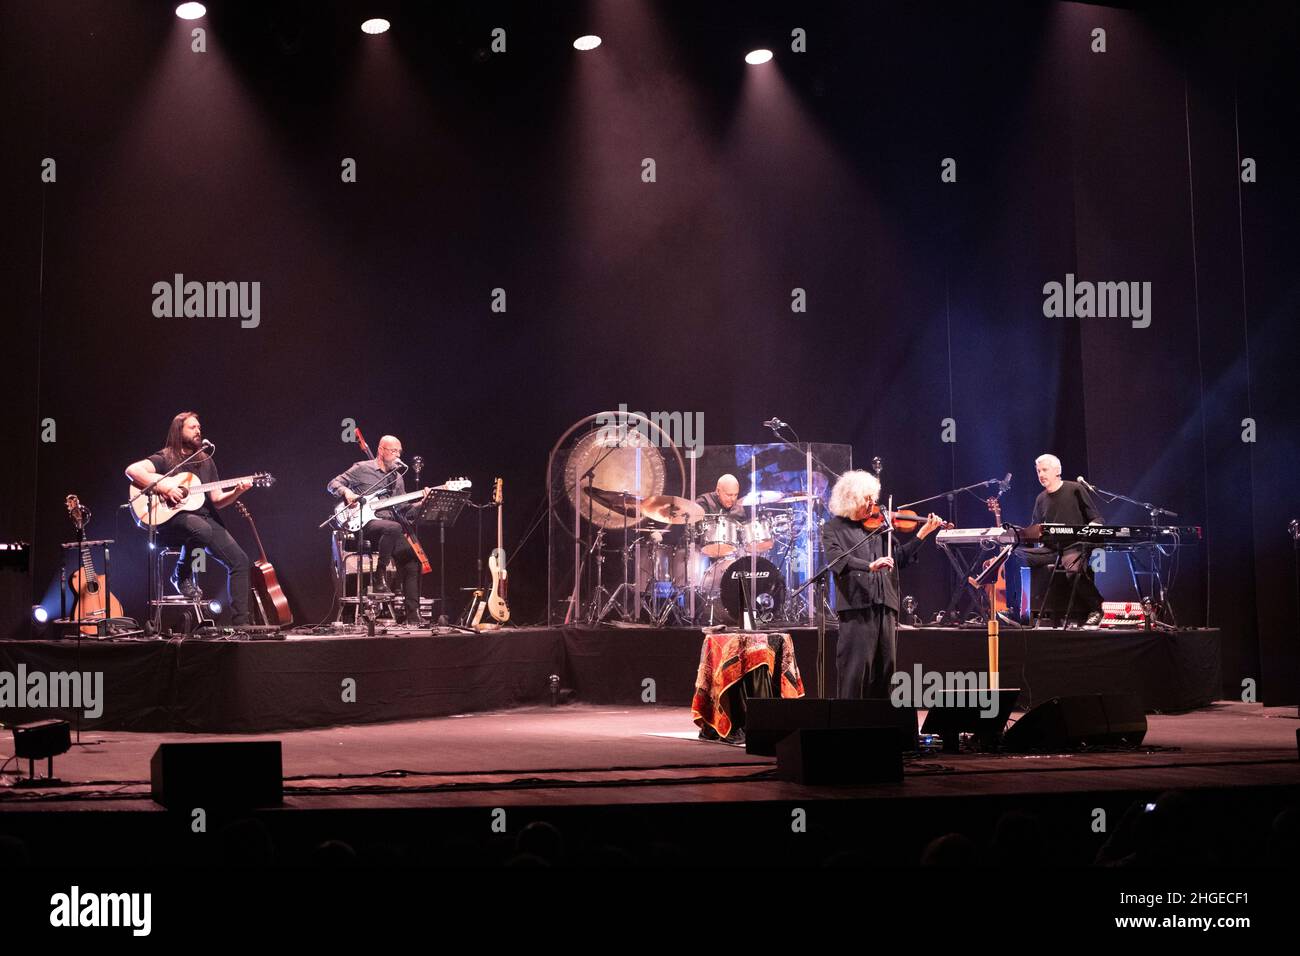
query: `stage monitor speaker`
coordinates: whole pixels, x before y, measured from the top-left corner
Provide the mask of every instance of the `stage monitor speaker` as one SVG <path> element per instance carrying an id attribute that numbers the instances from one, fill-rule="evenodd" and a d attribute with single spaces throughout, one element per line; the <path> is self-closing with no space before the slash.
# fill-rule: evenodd
<path id="1" fill-rule="evenodd" d="M 801 728 L 781 738 L 777 745 L 777 776 L 781 779 L 810 785 L 865 784 L 903 781 L 902 734 L 897 726 L 871 727 Z"/>
<path id="2" fill-rule="evenodd" d="M 996 747 L 1018 698 L 1019 688 L 1002 688 L 995 691 L 984 691 L 996 695 L 993 707 L 987 709 L 971 698 L 971 691 L 955 690 L 941 690 L 942 705 L 929 708 L 921 728 L 921 734 L 936 734 L 942 738 L 944 752 L 954 753 L 958 751 L 960 734 L 969 733 L 975 736 L 982 749 L 992 749 Z M 992 716 L 987 715 L 989 709 L 994 711 Z"/>
<path id="3" fill-rule="evenodd" d="M 1003 740 L 1003 749 L 1017 752 L 1068 751 L 1087 746 L 1136 746 L 1141 744 L 1147 731 L 1147 721 L 1140 697 L 1130 694 L 1089 694 L 1053 698 L 1033 708 L 1006 731 Z"/>
<path id="4" fill-rule="evenodd" d="M 801 729 L 840 729 L 898 727 L 900 751 L 917 750 L 916 739 L 918 716 L 915 708 L 895 706 L 889 699 L 854 699 L 838 700 L 819 698 L 751 698 L 747 702 L 745 733 L 747 754 L 775 756 L 780 739 Z"/>
<path id="5" fill-rule="evenodd" d="M 151 760 L 151 794 L 153 799 L 169 809 L 188 810 L 195 808 L 242 809 L 282 804 L 283 783 L 281 741 L 256 741 L 181 743 L 165 743 L 158 746 Z"/>

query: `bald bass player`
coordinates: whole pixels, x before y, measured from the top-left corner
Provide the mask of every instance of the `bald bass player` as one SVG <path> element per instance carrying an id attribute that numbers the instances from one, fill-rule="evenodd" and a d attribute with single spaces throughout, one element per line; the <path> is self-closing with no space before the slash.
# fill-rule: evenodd
<path id="1" fill-rule="evenodd" d="M 369 504 L 376 509 L 376 517 L 364 525 L 363 536 L 378 552 L 378 570 L 386 569 L 390 557 L 395 561 L 402 586 L 406 625 L 420 624 L 419 610 L 421 562 L 406 539 L 403 526 L 397 521 L 380 515 L 392 513 L 379 507 L 381 499 L 372 499 Z M 380 438 L 375 458 L 359 461 L 329 482 L 327 488 L 329 493 L 352 504 L 366 491 L 399 466 L 402 447 L 400 440 L 390 434 Z M 391 478 L 382 494 L 385 498 L 406 494 L 403 475 L 399 473 Z M 374 577 L 374 590 L 379 593 L 392 593 L 384 576 L 381 572 Z"/>

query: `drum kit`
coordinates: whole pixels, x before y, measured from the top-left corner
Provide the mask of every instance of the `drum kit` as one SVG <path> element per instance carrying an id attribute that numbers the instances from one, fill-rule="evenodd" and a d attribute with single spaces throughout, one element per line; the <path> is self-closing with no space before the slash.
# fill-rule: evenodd
<path id="1" fill-rule="evenodd" d="M 669 495 L 641 496 L 592 488 L 587 493 L 612 514 L 625 515 L 636 522 L 626 526 L 626 545 L 620 549 L 626 580 L 606 598 L 601 594 L 590 606 L 590 615 L 597 623 L 613 611 L 622 596 L 638 603 L 636 617 L 658 624 L 755 626 L 802 619 L 808 613 L 802 597 L 790 597 L 795 582 L 791 580 L 804 566 L 800 545 L 808 532 L 809 514 L 817 514 L 822 499 L 808 494 L 786 495 L 778 491 L 754 491 L 737 501 L 750 512 L 748 522 L 727 513 L 709 514 L 696 501 Z"/>

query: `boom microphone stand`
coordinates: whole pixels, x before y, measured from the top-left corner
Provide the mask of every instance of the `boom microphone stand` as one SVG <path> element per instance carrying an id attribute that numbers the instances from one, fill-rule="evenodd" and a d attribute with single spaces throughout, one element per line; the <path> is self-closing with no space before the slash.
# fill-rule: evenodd
<path id="1" fill-rule="evenodd" d="M 1164 554 L 1160 550 L 1160 545 L 1153 544 L 1149 552 L 1150 562 L 1150 590 L 1149 599 L 1155 604 L 1157 621 L 1172 627 L 1177 628 L 1176 616 L 1167 595 L 1161 569 L 1160 557 Z M 1179 514 L 1147 502 L 1143 502 L 1119 493 L 1111 492 L 1096 486 L 1085 484 L 1086 488 L 1101 497 L 1108 503 L 1120 501 L 1133 505 L 1147 512 L 1151 526 L 1159 527 L 1161 515 L 1176 519 Z M 1167 616 L 1167 621 L 1160 622 L 1159 616 Z"/>

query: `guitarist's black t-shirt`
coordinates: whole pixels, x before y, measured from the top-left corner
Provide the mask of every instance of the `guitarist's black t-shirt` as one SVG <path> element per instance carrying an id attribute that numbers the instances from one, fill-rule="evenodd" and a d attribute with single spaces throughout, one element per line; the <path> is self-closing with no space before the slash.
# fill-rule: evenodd
<path id="1" fill-rule="evenodd" d="M 182 467 L 181 472 L 191 472 L 198 477 L 200 483 L 207 483 L 219 480 L 219 476 L 215 465 L 211 457 L 205 455 L 200 459 L 192 462 Z M 148 460 L 157 474 L 165 474 L 170 468 L 164 450 L 161 450 L 150 456 Z M 216 512 L 211 503 L 209 495 L 201 507 L 191 513 L 216 519 Z"/>

